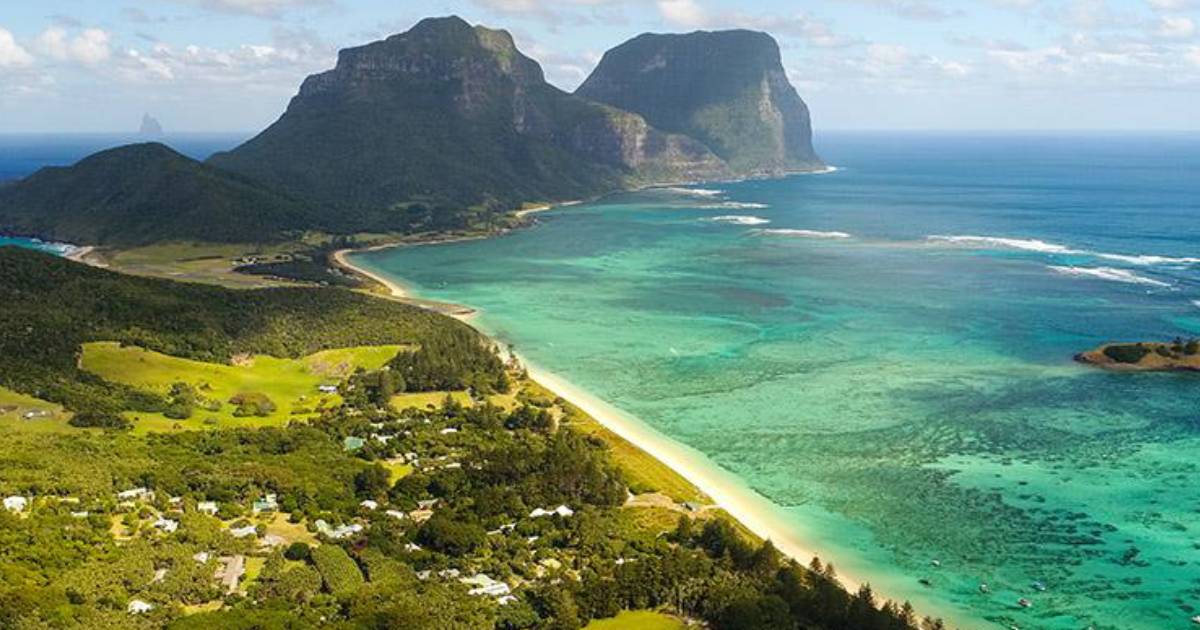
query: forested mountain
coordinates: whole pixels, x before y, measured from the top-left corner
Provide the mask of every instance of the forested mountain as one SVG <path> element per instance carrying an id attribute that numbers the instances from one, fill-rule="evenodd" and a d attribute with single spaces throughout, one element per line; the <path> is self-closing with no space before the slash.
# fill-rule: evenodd
<path id="1" fill-rule="evenodd" d="M 0 230 L 78 243 L 130 246 L 168 240 L 187 239 L 217 242 L 261 242 L 282 240 L 295 231 L 326 226 L 327 222 L 307 203 L 267 189 L 247 179 L 200 163 L 157 142 L 125 146 L 97 153 L 72 166 L 44 168 L 24 180 L 0 188 Z"/>
<path id="2" fill-rule="evenodd" d="M 808 109 L 786 77 L 776 41 L 767 33 L 738 30 L 682 34 L 643 34 L 608 51 L 588 79 L 576 90 L 577 95 L 642 115 L 650 124 L 666 132 L 685 134 L 702 142 L 724 160 L 737 174 L 771 174 L 822 167 L 811 143 L 812 130 Z"/>
<path id="3" fill-rule="evenodd" d="M 539 64 L 518 51 L 508 32 L 470 25 L 456 17 L 423 20 L 408 32 L 357 48 L 342 50 L 335 69 L 308 78 L 278 122 L 242 146 L 212 158 L 210 163 L 318 202 L 337 212 L 381 212 L 412 216 L 427 213 L 429 226 L 463 223 L 466 213 L 516 207 L 522 202 L 573 199 L 615 190 L 637 181 L 704 178 L 725 174 L 724 165 L 704 146 L 690 138 L 658 132 L 638 116 L 565 93 L 546 82 Z"/>
<path id="4" fill-rule="evenodd" d="M 786 78 L 775 41 L 765 33 L 745 31 L 700 32 L 683 35 L 642 35 L 608 52 L 589 79 L 572 95 L 548 84 L 538 63 L 521 53 L 508 32 L 470 25 L 458 17 L 424 19 L 406 33 L 340 52 L 335 69 L 308 77 L 280 119 L 253 139 L 202 164 L 158 144 L 133 145 L 98 153 L 69 168 L 48 168 L 0 190 L 0 231 L 82 243 L 127 246 L 173 240 L 258 242 L 284 240 L 308 229 L 337 234 L 432 232 L 466 228 L 488 231 L 507 226 L 502 215 L 526 203 L 580 199 L 643 184 L 776 174 L 822 167 L 812 148 L 808 109 Z"/>

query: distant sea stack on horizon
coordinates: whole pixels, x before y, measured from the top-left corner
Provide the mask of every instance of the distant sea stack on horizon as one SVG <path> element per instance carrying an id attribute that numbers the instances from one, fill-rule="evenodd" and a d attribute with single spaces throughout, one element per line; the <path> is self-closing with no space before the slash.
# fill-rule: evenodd
<path id="1" fill-rule="evenodd" d="M 157 119 L 147 113 L 143 115 L 139 130 L 139 136 L 147 139 L 162 138 L 165 134 L 161 124 Z"/>

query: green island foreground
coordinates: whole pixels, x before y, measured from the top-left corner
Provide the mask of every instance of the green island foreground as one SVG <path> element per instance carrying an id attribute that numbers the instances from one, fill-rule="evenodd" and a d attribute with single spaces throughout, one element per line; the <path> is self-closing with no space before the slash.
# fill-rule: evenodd
<path id="1" fill-rule="evenodd" d="M 0 320 L 3 369 L 0 373 L 0 491 L 7 498 L 0 516 L 0 625 L 7 627 L 338 627 L 579 628 L 596 619 L 599 628 L 674 626 L 691 619 L 718 628 L 938 628 L 939 621 L 918 622 L 910 607 L 879 603 L 868 587 L 845 592 L 830 565 L 801 566 L 756 539 L 687 480 L 527 377 L 523 365 L 503 360 L 493 344 L 462 322 L 411 305 L 335 288 L 297 287 L 240 290 L 123 275 L 24 250 L 0 248 L 0 285 L 14 298 Z M 268 389 L 281 374 L 289 389 Z"/>

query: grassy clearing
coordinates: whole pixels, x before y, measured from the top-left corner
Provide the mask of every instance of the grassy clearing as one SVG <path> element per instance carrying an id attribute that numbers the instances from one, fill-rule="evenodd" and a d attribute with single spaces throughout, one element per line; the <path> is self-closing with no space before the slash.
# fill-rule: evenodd
<path id="1" fill-rule="evenodd" d="M 267 558 L 251 556 L 246 558 L 245 563 L 245 571 L 241 585 L 241 589 L 244 591 L 248 589 L 252 583 L 256 581 L 261 573 Z"/>
<path id="2" fill-rule="evenodd" d="M 393 484 L 397 481 L 406 477 L 413 472 L 413 467 L 409 464 L 385 462 L 383 464 L 388 471 L 390 476 L 390 483 Z"/>
<path id="3" fill-rule="evenodd" d="M 175 382 L 183 382 L 195 387 L 203 397 L 221 404 L 214 412 L 197 407 L 191 418 L 184 420 L 169 419 L 160 414 L 130 413 L 137 432 L 204 429 L 220 426 L 280 426 L 292 420 L 312 418 L 318 408 L 341 404 L 337 394 L 322 394 L 316 390 L 320 384 L 333 384 L 357 367 L 378 369 L 404 346 L 376 346 L 329 350 L 296 360 L 258 355 L 237 365 L 207 363 L 174 357 L 136 347 L 107 342 L 84 343 L 80 367 L 105 379 L 165 394 Z M 246 393 L 263 394 L 277 407 L 265 416 L 234 417 L 236 406 L 228 402 L 235 395 Z"/>
<path id="4" fill-rule="evenodd" d="M 658 507 L 640 506 L 638 507 L 627 507 L 620 512 L 625 525 L 629 528 L 630 538 L 635 537 L 639 533 L 648 536 L 651 540 L 662 534 L 674 531 L 682 514 L 674 510 Z"/>
<path id="5" fill-rule="evenodd" d="M 586 626 L 584 630 L 679 630 L 685 628 L 686 624 L 680 619 L 660 612 L 644 610 L 636 611 L 622 611 L 615 617 L 607 619 L 601 619 L 593 621 Z"/>
<path id="6" fill-rule="evenodd" d="M 294 245 L 265 246 L 250 244 L 222 244 L 187 242 L 158 244 L 106 253 L 106 260 L 114 269 L 127 273 L 217 284 L 235 288 L 246 288 L 284 285 L 278 281 L 233 272 L 234 260 L 248 255 L 273 256 L 295 249 Z"/>
<path id="7" fill-rule="evenodd" d="M 72 414 L 58 405 L 0 387 L 0 430 L 15 432 L 48 433 L 58 433 L 76 430 L 67 423 Z M 26 419 L 25 415 L 31 412 L 38 416 Z"/>
<path id="8" fill-rule="evenodd" d="M 398 394 L 392 397 L 391 402 L 392 407 L 398 410 L 413 408 L 425 409 L 431 406 L 440 407 L 448 394 L 452 396 L 457 402 L 465 406 L 474 404 L 466 391 L 442 392 L 422 392 Z"/>
<path id="9" fill-rule="evenodd" d="M 278 536 L 288 541 L 287 543 L 302 542 L 315 547 L 320 544 L 315 535 L 307 530 L 303 523 L 293 523 L 288 520 L 288 514 L 276 513 L 266 525 L 266 534 Z"/>

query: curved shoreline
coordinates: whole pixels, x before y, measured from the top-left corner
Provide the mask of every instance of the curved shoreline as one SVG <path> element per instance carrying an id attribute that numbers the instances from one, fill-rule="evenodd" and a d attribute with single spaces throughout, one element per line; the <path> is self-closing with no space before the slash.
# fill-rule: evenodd
<path id="1" fill-rule="evenodd" d="M 665 435 L 645 422 L 544 369 L 517 353 L 516 358 L 525 366 L 531 379 L 584 412 L 606 428 L 675 471 L 758 537 L 772 542 L 780 552 L 807 567 L 816 556 L 827 563 L 833 559 L 831 555 L 819 553 L 820 545 L 797 534 L 795 524 L 786 519 L 782 508 L 712 461 L 707 455 Z M 392 247 L 382 246 L 359 250 L 341 250 L 335 254 L 339 263 L 351 270 L 375 279 L 407 299 L 414 297 L 397 283 L 351 262 L 347 256 Z M 852 593 L 870 580 L 838 570 L 838 581 L 845 590 Z M 927 615 L 940 617 L 949 627 L 969 627 L 959 622 L 959 617 L 924 604 L 919 607 Z M 890 600 L 899 604 L 910 600 L 892 597 L 872 585 L 879 602 Z M 451 315 L 470 324 L 470 316 Z M 472 307 L 471 316 L 479 311 Z M 487 335 L 498 343 L 502 341 Z"/>

